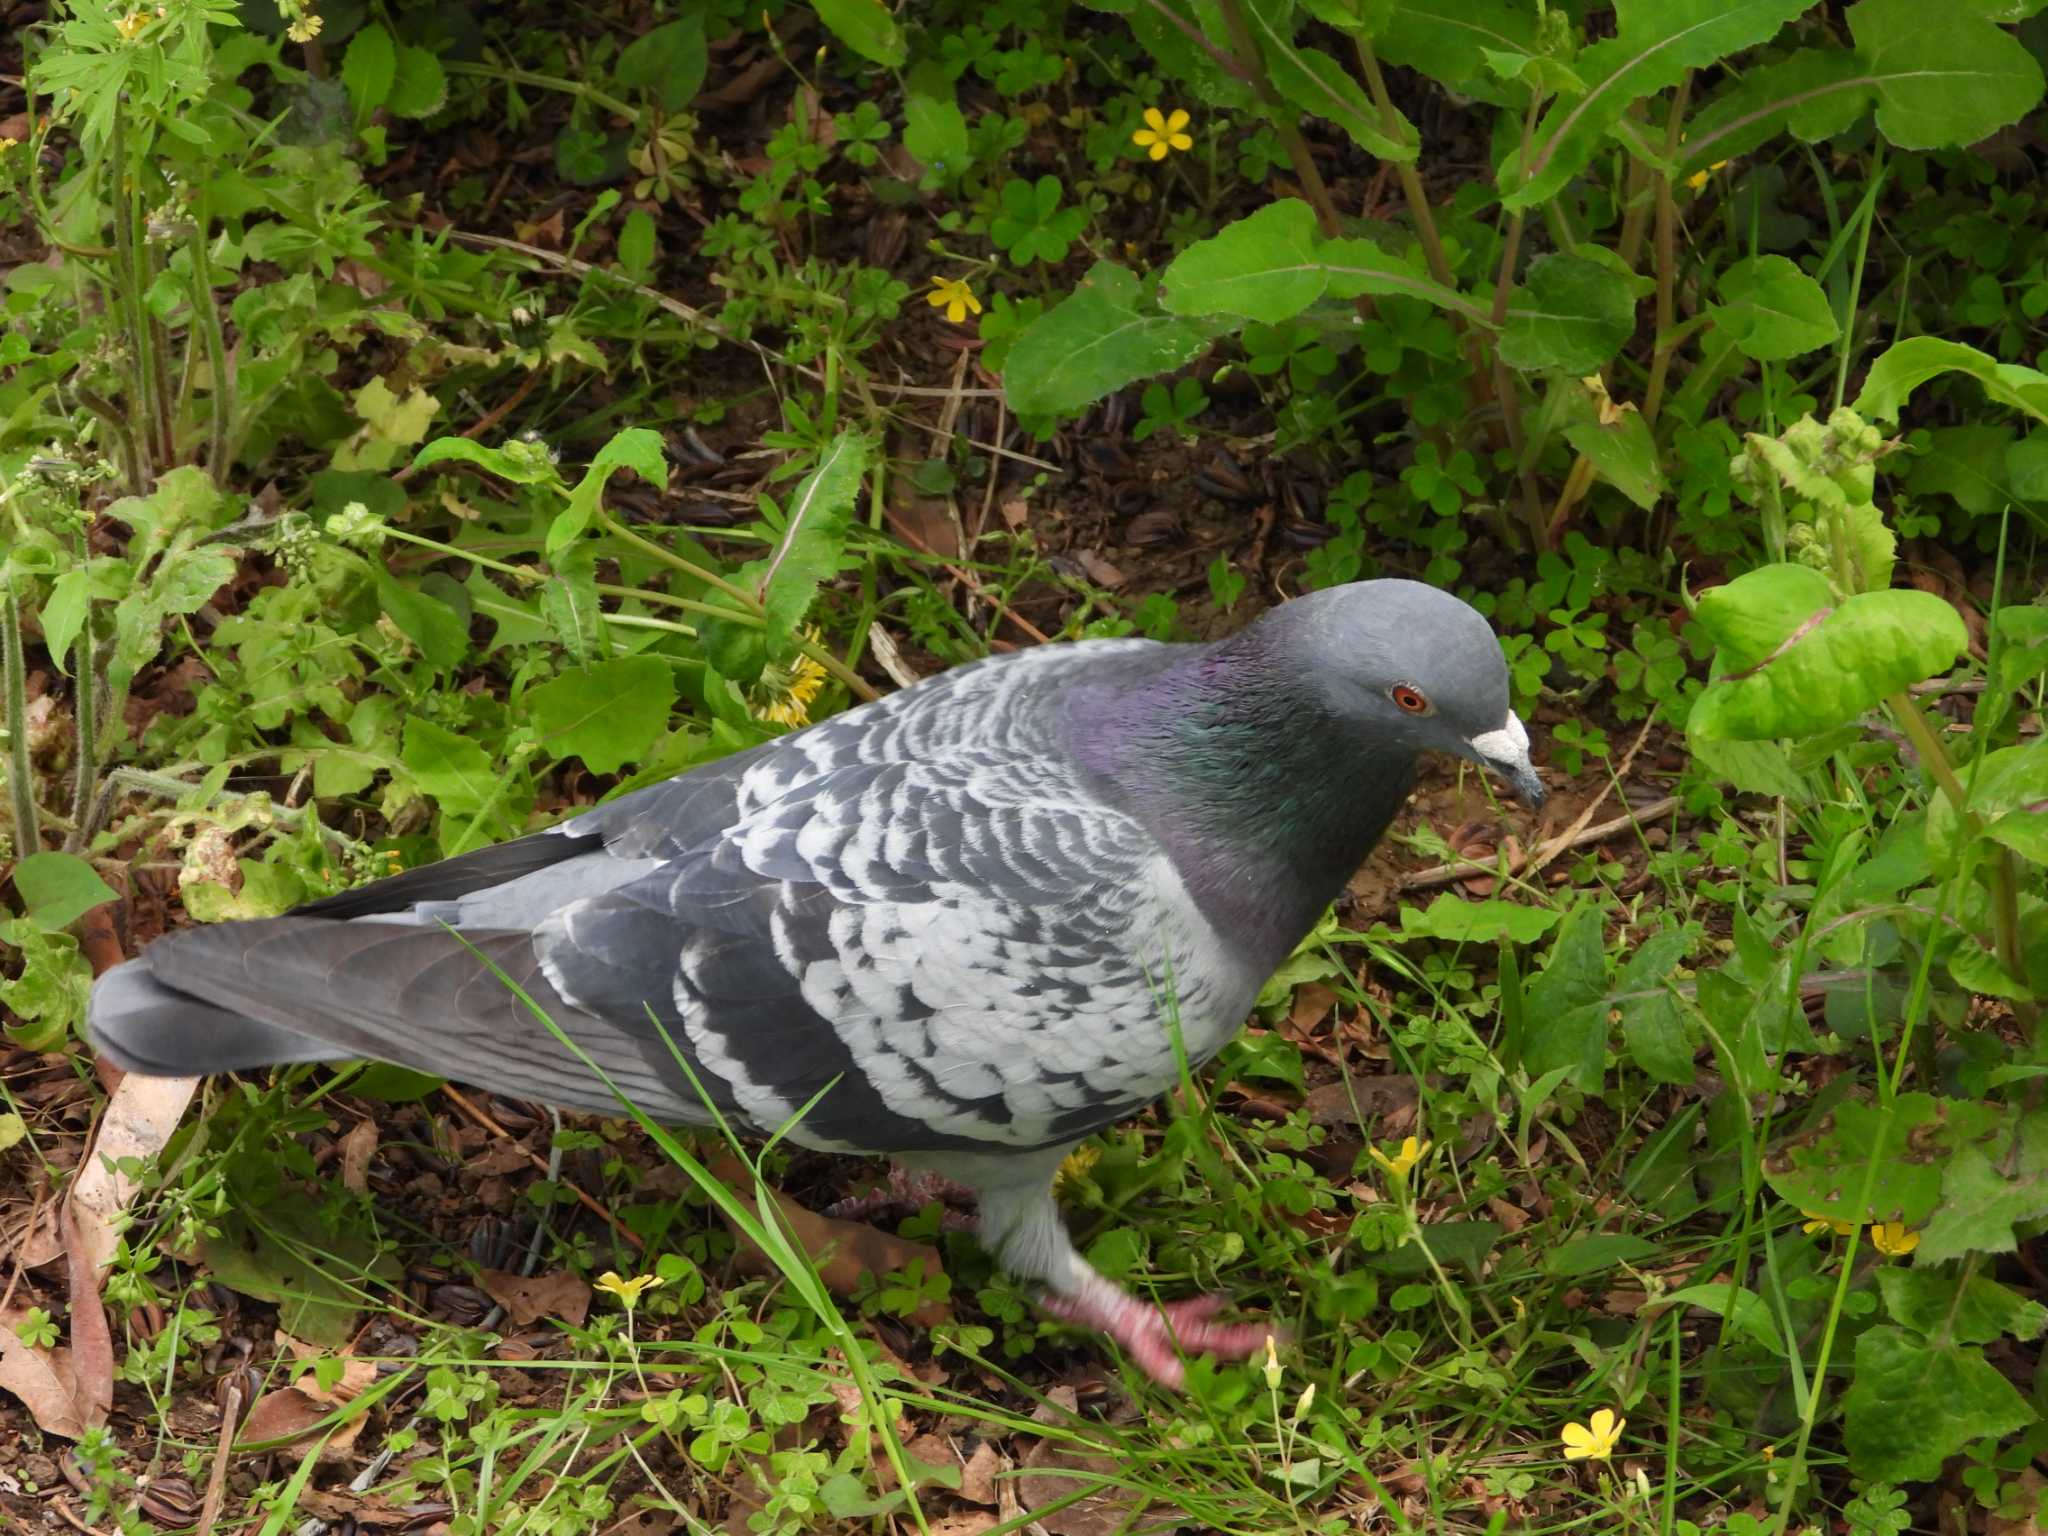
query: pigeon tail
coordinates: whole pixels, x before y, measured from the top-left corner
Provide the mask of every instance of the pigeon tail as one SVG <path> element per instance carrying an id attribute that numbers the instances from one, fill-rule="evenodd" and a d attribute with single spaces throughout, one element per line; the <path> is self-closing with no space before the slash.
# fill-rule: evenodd
<path id="1" fill-rule="evenodd" d="M 347 1054 L 322 1041 L 280 1026 L 252 1019 L 169 987 L 153 974 L 147 960 L 132 960 L 110 970 L 92 988 L 88 1029 L 99 1055 L 123 1070 L 147 1076 L 179 1077 L 248 1070 L 276 1065 L 345 1059 Z"/>

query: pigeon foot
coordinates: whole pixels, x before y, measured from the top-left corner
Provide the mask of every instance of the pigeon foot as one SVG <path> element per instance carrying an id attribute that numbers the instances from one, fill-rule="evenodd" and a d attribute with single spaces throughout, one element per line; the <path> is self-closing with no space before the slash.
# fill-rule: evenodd
<path id="1" fill-rule="evenodd" d="M 936 1172 L 892 1164 L 887 1182 L 865 1192 L 836 1201 L 822 1212 L 827 1217 L 845 1220 L 866 1220 L 889 1211 L 917 1212 L 936 1200 L 942 1205 L 942 1229 L 949 1231 L 974 1231 L 977 1222 L 969 1212 L 978 1199 L 975 1190 Z"/>
<path id="2" fill-rule="evenodd" d="M 1071 1323 L 1099 1331 L 1116 1342 L 1149 1377 L 1166 1388 L 1178 1391 L 1184 1384 L 1185 1368 L 1180 1354 L 1213 1356 L 1225 1360 L 1243 1360 L 1258 1352 L 1275 1330 L 1265 1324 L 1219 1323 L 1213 1320 L 1230 1299 L 1220 1294 L 1205 1295 L 1155 1306 L 1102 1281 L 1073 1296 L 1043 1296 L 1040 1304 L 1049 1314 Z"/>

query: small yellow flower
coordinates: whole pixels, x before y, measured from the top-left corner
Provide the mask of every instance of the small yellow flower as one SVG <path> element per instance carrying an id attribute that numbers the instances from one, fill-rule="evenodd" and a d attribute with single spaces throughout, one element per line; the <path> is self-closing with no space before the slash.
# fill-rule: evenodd
<path id="1" fill-rule="evenodd" d="M 594 1284 L 595 1289 L 607 1292 L 617 1297 L 628 1312 L 632 1311 L 643 1293 L 664 1283 L 660 1277 L 649 1274 L 626 1279 L 614 1271 L 606 1271 Z"/>
<path id="2" fill-rule="evenodd" d="M 1149 157 L 1155 161 L 1164 160 L 1172 150 L 1187 151 L 1193 148 L 1194 140 L 1185 130 L 1191 122 L 1190 113 L 1177 108 L 1169 115 L 1154 107 L 1145 109 L 1142 115 L 1146 125 L 1132 134 L 1132 143 L 1148 150 Z"/>
<path id="3" fill-rule="evenodd" d="M 114 20 L 115 28 L 123 41 L 134 41 L 149 24 L 154 19 L 150 11 L 138 9 Z"/>
<path id="4" fill-rule="evenodd" d="M 1367 1148 L 1372 1158 L 1396 1178 L 1405 1178 L 1432 1146 L 1431 1142 L 1410 1136 L 1403 1139 L 1399 1151 L 1391 1158 L 1375 1147 Z"/>
<path id="5" fill-rule="evenodd" d="M 1282 1369 L 1277 1357 L 1275 1336 L 1269 1332 L 1265 1339 L 1265 1347 L 1266 1357 L 1263 1372 L 1269 1390 L 1277 1391 L 1282 1375 Z"/>
<path id="6" fill-rule="evenodd" d="M 1569 1461 L 1608 1459 L 1616 1447 L 1626 1421 L 1604 1407 L 1591 1415 L 1590 1426 L 1572 1422 L 1565 1425 L 1561 1433 L 1564 1458 Z"/>
<path id="7" fill-rule="evenodd" d="M 755 718 L 794 729 L 810 724 L 809 708 L 822 690 L 826 676 L 823 666 L 806 653 L 799 652 L 787 666 L 771 665 L 765 668 L 759 681 L 749 692 L 749 703 Z M 807 631 L 807 637 L 817 639 L 816 631 Z"/>
<path id="8" fill-rule="evenodd" d="M 303 44 L 311 41 L 319 35 L 324 24 L 323 18 L 316 14 L 303 14 L 291 23 L 286 32 L 290 41 Z"/>
<path id="9" fill-rule="evenodd" d="M 1806 1218 L 1802 1225 L 1802 1231 L 1809 1235 L 1831 1230 L 1835 1236 L 1849 1236 L 1855 1229 L 1854 1224 L 1809 1211 L 1802 1211 L 1802 1215 Z"/>
<path id="10" fill-rule="evenodd" d="M 963 322 L 969 313 L 980 315 L 983 307 L 966 280 L 934 276 L 930 279 L 934 290 L 926 296 L 929 306 L 944 309 L 949 322 L 957 324 Z"/>
<path id="11" fill-rule="evenodd" d="M 1908 1230 L 1902 1223 L 1894 1221 L 1871 1225 L 1869 1234 L 1871 1242 L 1879 1253 L 1887 1257 L 1902 1257 L 1910 1254 L 1919 1246 L 1920 1239 L 1919 1234 Z"/>
<path id="12" fill-rule="evenodd" d="M 1054 1176 L 1053 1187 L 1056 1196 L 1063 1194 L 1085 1178 L 1101 1158 L 1101 1146 L 1093 1144 L 1085 1144 L 1076 1148 L 1063 1159 Z"/>
<path id="13" fill-rule="evenodd" d="M 1292 1418 L 1297 1423 L 1307 1416 L 1313 1405 L 1317 1392 L 1316 1383 L 1310 1383 L 1301 1394 L 1294 1409 Z"/>

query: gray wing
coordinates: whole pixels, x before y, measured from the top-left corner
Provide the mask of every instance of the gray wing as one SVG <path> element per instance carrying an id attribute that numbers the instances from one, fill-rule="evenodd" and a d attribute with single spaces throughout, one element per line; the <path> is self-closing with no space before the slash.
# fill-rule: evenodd
<path id="1" fill-rule="evenodd" d="M 262 1060 L 287 1059 L 275 1034 L 332 1044 L 331 1054 L 373 1056 L 573 1107 L 612 1108 L 610 1096 L 469 948 L 481 948 L 654 1117 L 704 1119 L 679 1052 L 718 1107 L 761 1129 L 777 1126 L 830 1083 L 798 1137 L 815 1145 L 894 1151 L 1054 1144 L 1116 1119 L 1172 1082 L 1175 1064 L 1156 1000 L 1165 975 L 1174 973 L 1183 1014 L 1204 1004 L 1175 878 L 1148 833 L 1087 790 L 1055 750 L 1046 728 L 1048 687 L 1083 648 L 1062 648 L 964 672 L 601 807 L 557 829 L 369 888 L 284 919 L 179 932 L 146 953 L 149 987 L 132 977 L 94 1005 L 95 1034 L 139 1062 L 143 1002 L 154 1002 L 160 1040 L 180 1007 L 199 1000 L 263 1023 Z M 160 1046 L 142 1069 L 179 1070 Z"/>

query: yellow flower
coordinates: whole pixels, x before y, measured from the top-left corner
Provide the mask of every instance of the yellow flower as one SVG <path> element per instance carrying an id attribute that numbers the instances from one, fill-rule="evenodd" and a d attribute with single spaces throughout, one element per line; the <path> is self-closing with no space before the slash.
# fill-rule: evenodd
<path id="1" fill-rule="evenodd" d="M 1809 1234 L 1831 1231 L 1838 1236 L 1849 1236 L 1855 1229 L 1854 1224 L 1809 1211 L 1802 1211 L 1802 1215 L 1806 1218 L 1802 1226 L 1802 1231 Z"/>
<path id="2" fill-rule="evenodd" d="M 123 41 L 134 41 L 149 24 L 153 17 L 149 11 L 138 9 L 116 19 L 113 24 Z"/>
<path id="3" fill-rule="evenodd" d="M 1889 1257 L 1901 1257 L 1911 1254 L 1918 1246 L 1920 1239 L 1919 1234 L 1909 1231 L 1902 1223 L 1894 1221 L 1871 1225 L 1869 1234 L 1871 1242 L 1880 1254 Z"/>
<path id="4" fill-rule="evenodd" d="M 1093 1144 L 1085 1144 L 1076 1148 L 1064 1158 L 1054 1175 L 1053 1188 L 1056 1196 L 1064 1193 L 1085 1178 L 1101 1158 L 1101 1146 Z"/>
<path id="5" fill-rule="evenodd" d="M 1615 1449 L 1626 1421 L 1604 1407 L 1592 1413 L 1590 1426 L 1572 1422 L 1565 1425 L 1561 1433 L 1565 1459 L 1569 1461 L 1588 1460 L 1607 1460 Z"/>
<path id="6" fill-rule="evenodd" d="M 304 14 L 292 22 L 286 32 L 290 41 L 301 44 L 309 42 L 319 35 L 324 24 L 323 18 L 315 14 Z"/>
<path id="7" fill-rule="evenodd" d="M 643 1292 L 658 1287 L 664 1283 L 663 1279 L 650 1274 L 627 1279 L 612 1271 L 606 1271 L 594 1284 L 594 1288 L 615 1295 L 629 1313 L 634 1309 Z"/>
<path id="8" fill-rule="evenodd" d="M 1275 1336 L 1269 1332 L 1265 1339 L 1266 1360 L 1262 1371 L 1269 1389 L 1277 1391 L 1282 1375 L 1282 1369 L 1277 1357 Z"/>
<path id="9" fill-rule="evenodd" d="M 962 323 L 969 313 L 980 314 L 983 307 L 966 280 L 932 276 L 933 291 L 926 296 L 929 306 L 944 309 L 949 323 Z"/>
<path id="10" fill-rule="evenodd" d="M 1391 1174 L 1398 1178 L 1405 1178 L 1432 1146 L 1431 1142 L 1410 1136 L 1403 1139 L 1399 1151 L 1391 1158 L 1375 1147 L 1368 1147 L 1369 1155 Z"/>
<path id="11" fill-rule="evenodd" d="M 809 724 L 809 707 L 822 690 L 826 675 L 824 667 L 806 653 L 800 652 L 785 666 L 770 665 L 765 668 L 759 681 L 750 691 L 750 708 L 757 719 L 791 728 L 799 728 Z M 807 638 L 817 639 L 816 631 L 806 631 Z"/>
<path id="12" fill-rule="evenodd" d="M 1142 115 L 1147 126 L 1133 132 L 1132 139 L 1133 144 L 1147 149 L 1151 160 L 1158 161 L 1165 159 L 1172 150 L 1187 151 L 1193 148 L 1194 140 L 1185 130 L 1191 121 L 1190 113 L 1177 108 L 1169 115 L 1155 107 L 1145 109 Z"/>

